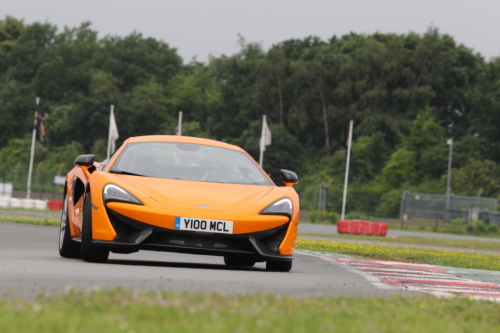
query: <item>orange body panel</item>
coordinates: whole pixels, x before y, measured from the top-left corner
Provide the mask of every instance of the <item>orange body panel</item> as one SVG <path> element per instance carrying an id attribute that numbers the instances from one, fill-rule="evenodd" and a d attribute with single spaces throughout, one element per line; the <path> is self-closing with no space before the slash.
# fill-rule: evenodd
<path id="1" fill-rule="evenodd" d="M 84 194 L 74 203 L 74 179 L 78 178 L 83 183 L 85 190 L 91 192 L 92 212 L 92 238 L 96 240 L 113 241 L 117 235 L 107 215 L 106 207 L 118 213 L 138 221 L 163 228 L 174 230 L 175 218 L 180 217 L 233 221 L 233 234 L 246 234 L 275 228 L 288 223 L 288 229 L 279 249 L 281 255 L 293 255 L 298 228 L 299 212 L 299 198 L 295 190 L 289 186 L 280 187 L 273 186 L 216 183 L 186 180 L 154 178 L 107 173 L 126 145 L 133 142 L 178 142 L 204 144 L 246 152 L 239 147 L 216 141 L 182 136 L 146 136 L 127 139 L 113 156 L 103 171 L 97 170 L 91 173 L 84 167 L 75 167 L 67 176 L 68 210 L 71 236 L 78 236 L 81 232 Z M 105 206 L 102 195 L 104 186 L 109 183 L 121 186 L 145 204 L 143 205 L 119 202 L 108 202 Z M 263 215 L 259 214 L 265 207 L 284 197 L 290 198 L 293 204 L 293 213 L 291 218 L 280 215 Z"/>

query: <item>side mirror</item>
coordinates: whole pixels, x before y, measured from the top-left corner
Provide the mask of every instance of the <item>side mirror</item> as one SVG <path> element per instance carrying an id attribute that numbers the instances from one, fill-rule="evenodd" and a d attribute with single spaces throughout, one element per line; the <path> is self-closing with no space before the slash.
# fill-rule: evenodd
<path id="1" fill-rule="evenodd" d="M 283 169 L 280 170 L 282 181 L 285 185 L 286 186 L 292 186 L 298 183 L 299 181 L 297 174 L 295 172 Z"/>
<path id="2" fill-rule="evenodd" d="M 91 154 L 84 154 L 86 155 L 81 155 L 76 158 L 74 162 L 74 164 L 78 166 L 91 167 L 94 165 L 95 155 Z"/>

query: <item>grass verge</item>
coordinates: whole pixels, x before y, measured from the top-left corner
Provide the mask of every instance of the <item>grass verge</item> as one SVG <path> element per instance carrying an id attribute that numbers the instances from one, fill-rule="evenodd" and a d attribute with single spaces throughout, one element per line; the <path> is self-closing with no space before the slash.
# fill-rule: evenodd
<path id="1" fill-rule="evenodd" d="M 346 239 L 351 239 L 371 241 L 376 241 L 388 243 L 401 243 L 421 245 L 437 246 L 454 247 L 468 249 L 474 249 L 490 251 L 500 251 L 500 242 L 476 241 L 431 238 L 421 237 L 392 237 L 370 236 L 358 235 L 336 234 L 303 233 L 299 235 L 309 236 L 328 237 Z"/>
<path id="2" fill-rule="evenodd" d="M 0 222 L 20 223 L 23 224 L 44 225 L 54 226 L 58 226 L 60 225 L 60 221 L 55 220 L 43 219 L 38 219 L 26 218 L 20 217 L 22 218 L 6 217 L 0 217 Z"/>
<path id="3" fill-rule="evenodd" d="M 0 332 L 47 332 L 224 332 L 389 332 L 498 332 L 500 328 L 500 304 L 460 297 L 449 299 L 425 297 L 348 298 L 344 297 L 284 297 L 263 295 L 230 296 L 189 293 L 180 294 L 164 293 L 140 293 L 121 290 L 110 290 L 98 292 L 70 292 L 69 294 L 31 300 L 8 299 L 0 300 Z"/>
<path id="4" fill-rule="evenodd" d="M 300 238 L 297 241 L 297 249 L 329 253 L 347 254 L 386 260 L 395 260 L 411 262 L 426 263 L 436 265 L 455 267 L 491 270 L 500 271 L 500 255 L 492 254 L 466 253 L 465 252 L 440 250 L 422 249 L 411 246 L 391 246 L 383 244 L 374 244 L 347 242 L 341 242 L 322 240 L 312 240 Z"/>

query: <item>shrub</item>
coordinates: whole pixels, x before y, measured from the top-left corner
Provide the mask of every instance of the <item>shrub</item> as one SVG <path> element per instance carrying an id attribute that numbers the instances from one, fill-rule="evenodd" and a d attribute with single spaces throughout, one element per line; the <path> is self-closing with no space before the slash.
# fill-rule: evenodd
<path id="1" fill-rule="evenodd" d="M 345 219 L 348 220 L 365 220 L 367 216 L 367 214 L 360 212 L 354 211 L 346 214 Z"/>
<path id="2" fill-rule="evenodd" d="M 464 223 L 464 219 L 462 218 L 457 218 L 450 220 L 450 222 L 449 222 L 451 226 L 458 226 L 463 224 Z"/>
<path id="3" fill-rule="evenodd" d="M 318 215 L 319 211 L 311 210 L 308 214 L 308 218 L 311 223 L 316 223 L 316 222 L 318 219 Z"/>
<path id="4" fill-rule="evenodd" d="M 453 219 L 448 222 L 446 227 L 450 230 L 454 232 L 460 232 L 461 229 L 464 222 L 464 219 L 460 218 L 456 218 L 454 219 Z M 471 232 L 473 232 L 472 230 Z"/>
<path id="5" fill-rule="evenodd" d="M 498 225 L 494 224 L 490 224 L 487 229 L 488 231 L 488 233 L 497 234 L 499 232 L 499 228 Z"/>
<path id="6" fill-rule="evenodd" d="M 473 223 L 475 231 L 478 234 L 485 234 L 487 230 L 487 226 L 483 221 L 479 220 L 473 220 Z"/>
<path id="7" fill-rule="evenodd" d="M 338 215 L 334 212 L 325 212 L 313 210 L 308 213 L 308 219 L 309 219 L 311 223 L 322 222 L 328 222 L 335 225 L 338 219 Z"/>
<path id="8" fill-rule="evenodd" d="M 330 212 L 326 214 L 328 214 L 328 219 L 331 224 L 336 224 L 339 218 L 338 219 L 338 214 L 337 214 L 334 212 Z"/>
<path id="9" fill-rule="evenodd" d="M 473 225 L 471 224 L 469 224 L 468 226 L 467 224 L 466 231 L 470 234 L 474 233 L 475 229 Z"/>

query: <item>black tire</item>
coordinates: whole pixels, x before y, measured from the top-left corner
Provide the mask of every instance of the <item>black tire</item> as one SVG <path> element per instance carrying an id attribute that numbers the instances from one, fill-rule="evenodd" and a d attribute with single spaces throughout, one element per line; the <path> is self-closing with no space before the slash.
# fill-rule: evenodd
<path id="1" fill-rule="evenodd" d="M 283 272 L 288 272 L 291 270 L 292 266 L 292 261 L 267 261 L 266 264 L 266 271 Z"/>
<path id="2" fill-rule="evenodd" d="M 98 263 L 102 263 L 106 262 L 109 256 L 109 250 L 99 248 L 92 244 L 92 216 L 90 194 L 89 192 L 86 196 L 84 201 L 82 230 L 81 241 L 81 253 L 83 261 Z"/>
<path id="3" fill-rule="evenodd" d="M 225 256 L 224 259 L 224 263 L 228 266 L 235 266 L 246 267 L 250 267 L 254 266 L 256 262 L 252 260 L 244 258 L 240 258 L 234 257 Z"/>
<path id="4" fill-rule="evenodd" d="M 60 256 L 67 258 L 81 258 L 81 249 L 80 244 L 72 240 L 70 232 L 68 212 L 68 206 L 67 197 L 65 196 L 63 207 L 61 215 L 61 219 L 59 239 L 59 250 Z"/>

